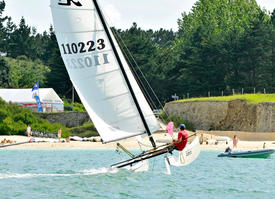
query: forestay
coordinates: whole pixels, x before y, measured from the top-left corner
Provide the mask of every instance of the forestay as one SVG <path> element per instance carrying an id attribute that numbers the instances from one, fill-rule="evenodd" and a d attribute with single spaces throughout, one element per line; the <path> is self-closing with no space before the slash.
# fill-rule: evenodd
<path id="1" fill-rule="evenodd" d="M 146 131 L 139 112 L 124 77 L 113 49 L 92 0 L 51 0 L 52 17 L 60 51 L 67 70 L 74 86 L 82 102 L 105 143 L 130 137 L 142 134 Z M 159 125 L 153 113 L 130 70 L 124 57 L 108 26 L 107 26 L 123 66 L 136 97 L 150 131 L 152 132 L 158 129 Z"/>

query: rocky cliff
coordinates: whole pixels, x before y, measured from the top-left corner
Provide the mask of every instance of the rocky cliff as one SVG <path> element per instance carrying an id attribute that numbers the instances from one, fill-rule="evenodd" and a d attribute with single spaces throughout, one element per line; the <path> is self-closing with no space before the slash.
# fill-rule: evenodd
<path id="1" fill-rule="evenodd" d="M 205 101 L 183 102 L 171 102 L 166 104 L 164 110 L 170 115 L 174 115 L 190 122 L 193 123 L 196 129 L 205 130 L 212 130 L 235 131 L 240 131 L 263 132 L 275 132 L 275 102 L 267 102 L 256 104 L 249 104 L 244 100 L 235 100 L 231 101 Z"/>

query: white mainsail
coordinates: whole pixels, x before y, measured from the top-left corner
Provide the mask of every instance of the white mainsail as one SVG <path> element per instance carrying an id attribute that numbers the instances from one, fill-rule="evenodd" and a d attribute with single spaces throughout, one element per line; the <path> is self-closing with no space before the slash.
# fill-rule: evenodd
<path id="1" fill-rule="evenodd" d="M 142 118 L 128 86 L 105 30 L 92 0 L 51 0 L 51 5 L 54 27 L 62 57 L 71 80 L 81 100 L 103 140 L 105 143 L 122 139 L 142 134 L 146 132 Z M 126 73 L 145 120 L 151 132 L 153 132 L 159 129 L 159 124 L 138 85 L 123 55 L 108 26 L 107 27 L 110 33 L 121 62 Z"/>

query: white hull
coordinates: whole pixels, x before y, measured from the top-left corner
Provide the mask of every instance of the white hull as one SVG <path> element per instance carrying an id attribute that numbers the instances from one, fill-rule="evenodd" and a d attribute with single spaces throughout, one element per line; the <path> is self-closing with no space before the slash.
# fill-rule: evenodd
<path id="1" fill-rule="evenodd" d="M 199 139 L 197 135 L 196 137 L 191 144 L 188 145 L 183 151 L 179 151 L 179 152 L 168 157 L 168 162 L 169 160 L 170 165 L 179 167 L 180 166 L 185 166 L 193 162 L 198 156 L 200 152 L 200 148 Z"/>
<path id="2" fill-rule="evenodd" d="M 148 160 L 144 160 L 140 162 L 139 162 L 132 166 L 129 166 L 125 167 L 126 169 L 132 171 L 137 172 L 141 172 L 148 171 L 149 167 L 149 163 Z"/>

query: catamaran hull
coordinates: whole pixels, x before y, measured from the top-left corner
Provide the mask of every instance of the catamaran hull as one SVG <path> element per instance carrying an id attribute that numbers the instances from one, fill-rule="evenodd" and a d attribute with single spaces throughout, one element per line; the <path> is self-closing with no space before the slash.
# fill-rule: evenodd
<path id="1" fill-rule="evenodd" d="M 229 152 L 219 154 L 218 157 L 224 157 L 241 158 L 268 158 L 271 154 L 275 152 L 275 150 L 273 149 L 262 149 L 260 150 L 253 150 L 245 151 L 231 152 L 227 153 Z"/>
<path id="2" fill-rule="evenodd" d="M 149 167 L 149 163 L 148 160 L 144 160 L 140 162 L 139 162 L 134 165 L 131 166 L 131 165 L 126 166 L 125 169 L 136 172 L 143 172 L 148 171 Z"/>
<path id="3" fill-rule="evenodd" d="M 182 151 L 180 151 L 176 154 L 174 154 L 168 157 L 168 161 L 170 164 L 170 165 L 179 167 L 180 166 L 185 166 L 193 162 L 198 156 L 200 152 L 200 148 L 199 139 L 197 135 L 196 137 L 191 144 L 190 144 Z"/>
<path id="4" fill-rule="evenodd" d="M 186 147 L 183 151 L 178 153 L 179 154 L 173 154 L 172 153 L 173 149 L 172 147 L 166 146 L 157 150 L 148 151 L 142 154 L 131 159 L 127 160 L 111 165 L 111 168 L 125 168 L 130 170 L 139 171 L 146 171 L 144 170 L 146 167 L 147 171 L 149 167 L 147 169 L 145 164 L 145 166 L 144 167 L 144 163 L 142 164 L 145 160 L 164 154 L 171 154 L 173 155 L 169 156 L 165 156 L 166 163 L 166 167 L 171 165 L 174 166 L 185 166 L 189 164 L 195 160 L 198 156 L 200 152 L 199 140 L 197 136 L 196 137 L 191 144 Z"/>

